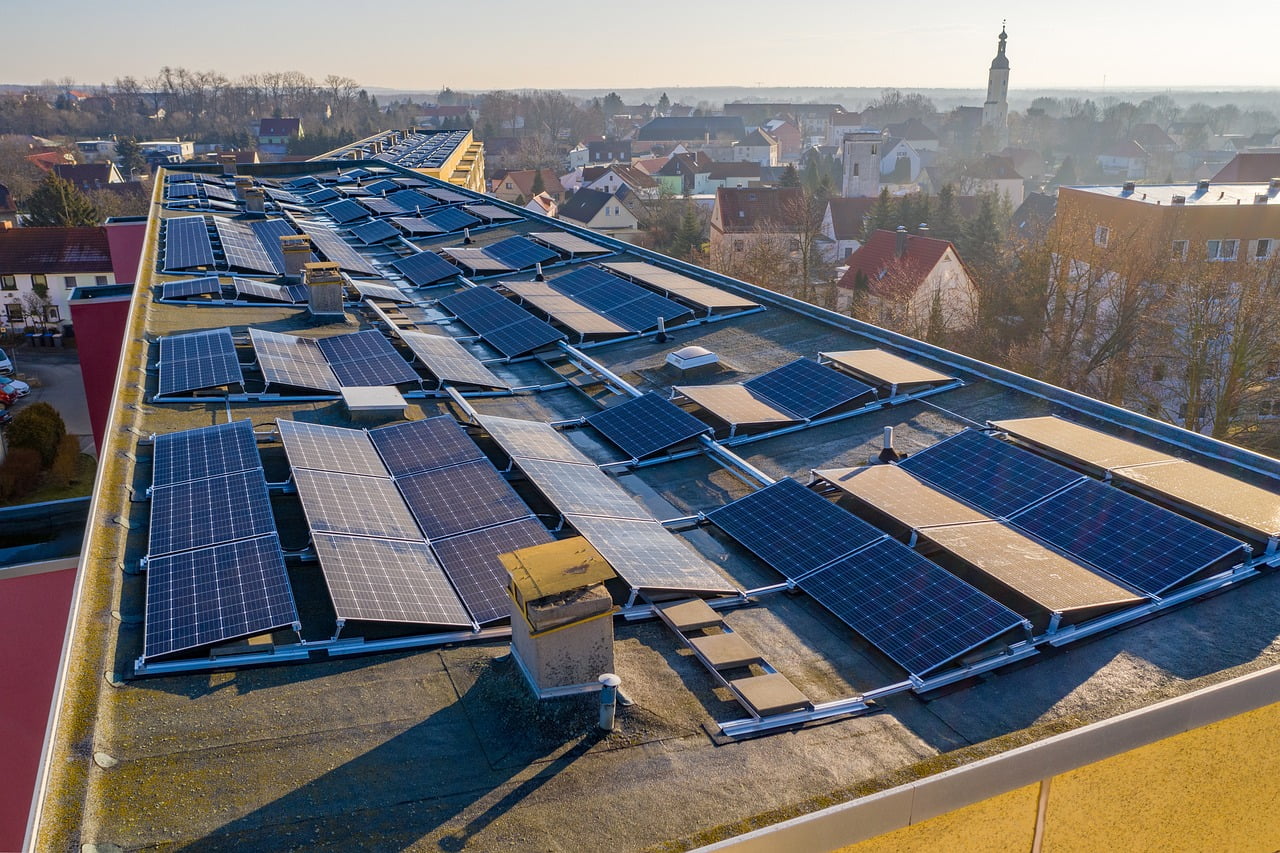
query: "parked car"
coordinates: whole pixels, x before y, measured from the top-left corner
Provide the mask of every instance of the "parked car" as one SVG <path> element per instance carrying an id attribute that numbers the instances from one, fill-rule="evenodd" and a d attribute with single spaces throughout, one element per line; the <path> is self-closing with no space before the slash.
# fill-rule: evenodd
<path id="1" fill-rule="evenodd" d="M 26 396 L 30 391 L 30 387 L 28 383 L 6 376 L 0 376 L 0 390 L 18 397 Z"/>
<path id="2" fill-rule="evenodd" d="M 18 398 L 18 394 L 12 394 L 5 391 L 0 391 L 0 404 L 4 405 L 7 408 L 12 407 Z"/>
<path id="3" fill-rule="evenodd" d="M 13 413 L 7 409 L 0 410 L 0 427 L 9 424 L 13 419 Z"/>
<path id="4" fill-rule="evenodd" d="M 6 375 L 12 373 L 14 369 L 13 362 L 7 353 L 2 349 L 0 349 L 0 374 L 4 374 Z"/>

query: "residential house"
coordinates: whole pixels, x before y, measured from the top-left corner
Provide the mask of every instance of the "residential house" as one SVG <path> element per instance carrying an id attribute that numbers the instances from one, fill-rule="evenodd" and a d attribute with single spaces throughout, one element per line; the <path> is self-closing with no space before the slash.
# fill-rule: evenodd
<path id="1" fill-rule="evenodd" d="M 174 158 L 179 162 L 192 159 L 194 155 L 194 142 L 190 140 L 173 139 L 169 140 L 148 140 L 138 142 L 144 156 L 150 159 L 150 155 L 163 155 Z"/>
<path id="2" fill-rule="evenodd" d="M 731 269 L 746 256 L 755 243 L 767 241 L 783 245 L 788 252 L 800 251 L 800 237 L 795 226 L 792 210 L 803 204 L 803 191 L 799 188 L 759 188 L 743 189 L 721 188 L 716 191 L 714 204 L 710 218 L 710 250 L 713 266 L 718 269 Z"/>
<path id="3" fill-rule="evenodd" d="M 505 201 L 522 204 L 539 193 L 544 191 L 558 202 L 563 200 L 565 191 L 554 169 L 541 169 L 542 188 L 534 188 L 540 170 L 526 169 L 498 173 L 490 182 L 490 194 Z"/>
<path id="4" fill-rule="evenodd" d="M 46 174 L 52 171 L 55 167 L 74 164 L 74 156 L 68 152 L 53 150 L 26 155 L 25 159 L 41 171 Z"/>
<path id="5" fill-rule="evenodd" d="M 519 162 L 521 143 L 519 137 L 505 136 L 487 138 L 483 141 L 486 167 L 491 170 L 508 170 L 512 168 Z"/>
<path id="6" fill-rule="evenodd" d="M 731 150 L 731 160 L 735 162 L 750 162 L 765 166 L 775 166 L 780 164 L 780 150 L 779 141 L 758 127 L 744 138 L 734 143 Z"/>
<path id="7" fill-rule="evenodd" d="M 636 139 L 640 141 L 656 142 L 660 141 L 671 142 L 705 143 L 722 142 L 730 144 L 744 138 L 746 133 L 742 118 L 735 116 L 725 115 L 721 116 L 693 116 L 685 118 L 667 117 L 656 118 L 638 129 Z"/>
<path id="8" fill-rule="evenodd" d="M 709 186 L 711 166 L 714 161 L 703 152 L 674 154 L 664 167 L 653 176 L 659 181 L 663 192 L 672 195 L 697 195 L 711 192 Z"/>
<path id="9" fill-rule="evenodd" d="M 864 131 L 868 129 L 864 123 L 861 113 L 839 110 L 831 114 L 828 119 L 828 132 L 823 141 L 828 145 L 839 147 L 846 134 Z"/>
<path id="10" fill-rule="evenodd" d="M 1014 209 L 1023 203 L 1025 195 L 1025 182 L 1023 176 L 1014 168 L 1012 157 L 988 154 L 966 168 L 962 180 L 967 194 L 976 194 L 993 191 L 1008 198 L 1010 204 Z"/>
<path id="11" fill-rule="evenodd" d="M 528 210 L 554 218 L 558 216 L 558 203 L 549 194 L 544 191 L 534 196 L 524 207 Z"/>
<path id="12" fill-rule="evenodd" d="M 1212 184 L 1242 182 L 1268 182 L 1273 178 L 1280 177 L 1280 151 L 1247 151 L 1238 153 L 1212 177 Z"/>
<path id="13" fill-rule="evenodd" d="M 1140 180 L 1146 177 L 1149 156 L 1145 149 L 1135 141 L 1131 140 L 1105 148 L 1096 158 L 1099 167 L 1104 175 L 1110 178 Z"/>
<path id="14" fill-rule="evenodd" d="M 432 129 L 443 129 L 446 125 L 452 128 L 472 127 L 479 116 L 479 109 L 466 105 L 424 105 L 415 120 L 416 124 Z"/>
<path id="15" fill-rule="evenodd" d="M 1042 154 L 1031 149 L 1009 147 L 1002 150 L 999 154 L 1011 158 L 1015 171 L 1026 179 L 1038 179 L 1043 180 L 1048 174 L 1049 170 Z"/>
<path id="16" fill-rule="evenodd" d="M 958 330 L 972 327 L 976 318 L 977 288 L 951 242 L 920 234 L 909 234 L 903 225 L 895 231 L 877 230 L 847 260 L 848 270 L 838 283 L 846 311 L 851 303 L 862 320 L 898 329 L 911 329 L 922 335 L 939 324 L 946 330 Z"/>
<path id="17" fill-rule="evenodd" d="M 634 160 L 632 165 L 636 168 L 652 176 L 656 176 L 669 161 L 671 157 L 652 157 Z"/>
<path id="18" fill-rule="evenodd" d="M 84 162 L 91 163 L 103 160 L 113 161 L 116 157 L 116 142 L 110 139 L 81 140 L 75 143 L 80 155 Z"/>
<path id="19" fill-rule="evenodd" d="M 915 152 L 931 151 L 937 151 L 939 147 L 939 139 L 938 134 L 923 123 L 919 118 L 914 117 L 906 121 L 888 124 L 885 129 L 886 136 L 900 138 L 906 141 Z"/>
<path id="20" fill-rule="evenodd" d="M 267 118 L 261 119 L 256 132 L 259 152 L 277 156 L 287 154 L 289 145 L 293 140 L 303 138 L 305 134 L 300 117 L 288 117 L 284 118 Z"/>
<path id="21" fill-rule="evenodd" d="M 629 198 L 631 192 L 624 186 L 613 192 L 583 188 L 575 193 L 570 199 L 559 206 L 559 218 L 578 225 L 605 232 L 637 231 L 639 222 L 635 206 Z"/>
<path id="22" fill-rule="evenodd" d="M 46 317 L 26 319 L 33 324 L 43 321 L 55 325 L 70 324 L 69 300 L 76 287 L 116 283 L 107 228 L 101 227 L 0 228 L 0 303 L 4 312 L 3 321 L 12 326 L 26 317 L 33 294 L 43 290 L 47 300 Z"/>
<path id="23" fill-rule="evenodd" d="M 627 187 L 641 199 L 654 199 L 660 195 L 660 185 L 657 179 L 632 166 L 615 163 L 604 167 L 589 167 L 589 170 L 584 170 L 584 186 L 589 189 L 613 193 L 623 186 Z M 592 176 L 590 180 L 586 179 L 587 172 L 594 169 L 601 169 L 600 174 Z"/>
<path id="24" fill-rule="evenodd" d="M 1041 243 L 1051 228 L 1056 213 L 1057 203 L 1056 196 L 1040 192 L 1030 192 L 1021 205 L 1015 210 L 1010 223 L 1010 231 L 1017 238 L 1028 243 Z"/>
<path id="25" fill-rule="evenodd" d="M 124 179 L 113 161 L 103 161 L 94 163 L 78 164 L 61 164 L 54 167 L 53 172 L 58 177 L 72 184 L 82 191 L 100 189 L 109 184 L 123 183 Z"/>
<path id="26" fill-rule="evenodd" d="M 810 138 L 824 138 L 828 135 L 832 114 L 845 112 L 841 105 L 834 104 L 763 103 L 731 102 L 724 105 L 724 115 L 738 118 L 748 127 L 762 127 L 772 119 L 785 117 L 796 124 L 804 136 Z"/>
<path id="27" fill-rule="evenodd" d="M 873 197 L 838 198 L 829 198 L 823 219 L 821 229 L 828 246 L 827 253 L 828 260 L 843 264 L 862 244 L 867 219 L 878 200 Z"/>
<path id="28" fill-rule="evenodd" d="M 735 162 L 731 163 L 713 162 L 710 167 L 706 184 L 708 192 L 712 192 L 722 187 L 731 188 L 745 188 L 762 184 L 762 166 L 755 162 Z"/>
<path id="29" fill-rule="evenodd" d="M 798 161 L 805 146 L 805 137 L 802 131 L 793 121 L 786 119 L 772 119 L 762 126 L 763 130 L 778 143 L 778 154 L 780 163 L 794 163 Z"/>
<path id="30" fill-rule="evenodd" d="M 1149 154 L 1171 154 L 1177 150 L 1178 144 L 1162 129 L 1154 123 L 1139 123 L 1132 128 L 1131 137 L 1136 142 Z"/>
<path id="31" fill-rule="evenodd" d="M 923 163 L 920 153 L 905 138 L 889 137 L 880 145 L 880 172 L 883 182 L 895 184 L 912 184 L 918 180 Z"/>

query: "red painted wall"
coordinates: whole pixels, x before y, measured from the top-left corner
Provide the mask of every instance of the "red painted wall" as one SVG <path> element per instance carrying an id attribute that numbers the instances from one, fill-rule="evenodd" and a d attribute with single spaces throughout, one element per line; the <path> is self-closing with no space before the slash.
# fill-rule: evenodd
<path id="1" fill-rule="evenodd" d="M 139 222 L 115 223 L 107 225 L 105 229 L 108 241 L 115 284 L 135 284 L 145 237 L 146 223 L 145 219 Z"/>
<path id="2" fill-rule="evenodd" d="M 131 296 L 124 295 L 116 297 L 72 300 L 70 307 L 90 420 L 96 447 L 102 448 L 128 315 Z"/>

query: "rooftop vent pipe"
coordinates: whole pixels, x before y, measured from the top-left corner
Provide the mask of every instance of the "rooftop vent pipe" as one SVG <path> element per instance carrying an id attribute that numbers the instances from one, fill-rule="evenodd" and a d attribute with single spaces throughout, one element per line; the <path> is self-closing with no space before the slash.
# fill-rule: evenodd
<path id="1" fill-rule="evenodd" d="M 1132 194 L 1135 190 L 1135 182 L 1129 181 L 1131 182 L 1125 182 L 1122 189 L 1124 194 Z"/>
<path id="2" fill-rule="evenodd" d="M 878 458 L 881 463 L 887 463 L 895 461 L 901 458 L 894 448 L 894 427 L 890 426 L 884 426 L 883 435 L 882 449 L 879 454 Z"/>
<path id="3" fill-rule="evenodd" d="M 464 228 L 463 237 L 464 237 L 463 241 L 464 245 L 472 243 L 472 239 L 470 233 L 470 228 Z"/>
<path id="4" fill-rule="evenodd" d="M 895 248 L 895 257 L 900 257 L 906 252 L 908 232 L 904 225 L 900 225 L 896 230 L 895 235 L 896 239 Z"/>
<path id="5" fill-rule="evenodd" d="M 535 281 L 541 282 L 546 280 L 541 263 L 535 263 Z"/>
<path id="6" fill-rule="evenodd" d="M 1210 180 L 1206 179 L 1198 181 L 1197 186 L 1197 192 L 1207 192 L 1210 186 Z"/>

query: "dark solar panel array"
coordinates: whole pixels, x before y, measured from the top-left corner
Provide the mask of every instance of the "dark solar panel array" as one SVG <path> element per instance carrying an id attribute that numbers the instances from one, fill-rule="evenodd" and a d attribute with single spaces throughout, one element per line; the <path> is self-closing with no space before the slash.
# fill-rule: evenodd
<path id="1" fill-rule="evenodd" d="M 511 600 L 506 591 L 509 575 L 498 559 L 500 554 L 553 541 L 552 537 L 537 519 L 527 518 L 431 542 L 432 548 L 476 622 L 483 624 L 506 618 L 510 615 Z"/>
<path id="2" fill-rule="evenodd" d="M 355 284 L 356 289 L 363 297 L 374 298 L 401 303 L 413 303 L 413 298 L 397 287 L 387 284 L 380 284 L 358 280 Z"/>
<path id="3" fill-rule="evenodd" d="M 318 187 L 322 185 L 318 179 L 311 175 L 307 175 L 288 182 L 283 185 L 293 190 L 305 190 L 309 188 Z"/>
<path id="4" fill-rule="evenodd" d="M 654 519 L 630 519 L 569 515 L 566 519 L 609 563 L 632 588 L 651 590 L 677 590 L 708 593 L 735 592 L 733 585 L 679 537 L 670 532 Z"/>
<path id="5" fill-rule="evenodd" d="M 271 274 L 283 274 L 283 254 L 279 251 L 278 238 L 275 247 L 281 260 L 278 262 L 264 246 L 257 233 L 246 224 L 223 218 L 215 218 L 214 223 L 227 265 L 231 268 Z"/>
<path id="6" fill-rule="evenodd" d="M 340 388 L 338 380 L 315 341 L 311 339 L 250 328 L 249 333 L 256 354 L 259 367 L 268 384 L 278 384 L 337 392 Z"/>
<path id="7" fill-rule="evenodd" d="M 367 245 L 375 244 L 398 237 L 400 233 L 393 225 L 383 220 L 376 220 L 353 228 L 352 232 L 355 237 Z"/>
<path id="8" fill-rule="evenodd" d="M 272 263 L 279 274 L 283 274 L 285 267 L 284 256 L 280 241 L 281 236 L 295 236 L 299 233 L 288 220 L 280 218 L 271 218 L 251 221 L 249 225 L 259 241 L 262 248 L 270 258 Z"/>
<path id="9" fill-rule="evenodd" d="M 421 287 L 432 285 L 444 281 L 460 274 L 460 269 L 433 252 L 421 252 L 392 262 L 390 266 L 402 275 L 414 286 Z"/>
<path id="10" fill-rule="evenodd" d="M 400 206 L 384 198 L 374 197 L 360 198 L 360 203 L 373 214 L 379 216 L 393 216 L 401 214 L 404 212 Z"/>
<path id="11" fill-rule="evenodd" d="M 344 199 L 323 206 L 322 210 L 340 224 L 345 224 L 369 217 L 370 211 L 353 200 Z"/>
<path id="12" fill-rule="evenodd" d="M 342 198 L 340 194 L 331 188 L 325 187 L 309 193 L 305 194 L 306 201 L 312 205 L 333 202 Z"/>
<path id="13" fill-rule="evenodd" d="M 801 358 L 788 364 L 743 383 L 744 387 L 774 405 L 805 419 L 814 418 L 837 407 L 861 398 L 874 396 L 874 388 L 809 358 Z"/>
<path id="14" fill-rule="evenodd" d="M 524 218 L 519 214 L 492 204 L 468 204 L 463 206 L 464 210 L 489 222 L 520 220 Z"/>
<path id="15" fill-rule="evenodd" d="M 471 617 L 454 591 L 441 566 L 425 542 L 370 538 L 316 533 L 312 539 L 338 619 L 459 626 L 471 625 Z"/>
<path id="16" fill-rule="evenodd" d="M 162 298 L 167 300 L 185 298 L 200 295 L 221 295 L 221 284 L 218 276 L 205 276 L 200 278 L 163 282 Z"/>
<path id="17" fill-rule="evenodd" d="M 1022 625 L 1021 617 L 897 541 L 887 538 L 798 581 L 799 587 L 911 674 L 921 677 L 969 651 Z"/>
<path id="18" fill-rule="evenodd" d="M 390 180 L 384 179 L 380 179 L 364 185 L 363 188 L 370 193 L 377 195 L 383 195 L 401 190 L 399 185 Z"/>
<path id="19" fill-rule="evenodd" d="M 788 477 L 737 501 L 706 513 L 707 518 L 786 577 L 797 579 L 855 550 L 883 538 L 886 534 Z"/>
<path id="20" fill-rule="evenodd" d="M 167 336 L 160 339 L 160 352 L 158 394 L 163 395 L 233 384 L 243 385 L 243 377 L 230 332 L 226 328 L 208 331 Z"/>
<path id="21" fill-rule="evenodd" d="M 439 202 L 419 192 L 408 189 L 403 189 L 386 195 L 386 200 L 394 203 L 403 211 L 412 213 L 419 211 L 425 212 L 440 206 Z"/>
<path id="22" fill-rule="evenodd" d="M 440 298 L 440 304 L 478 333 L 482 338 L 505 356 L 514 358 L 534 351 L 553 342 L 564 339 L 565 335 L 494 291 L 483 287 L 473 287 Z"/>
<path id="23" fill-rule="evenodd" d="M 390 221 L 411 236 L 434 235 L 444 233 L 443 230 L 423 218 L 415 216 L 394 216 Z"/>
<path id="24" fill-rule="evenodd" d="M 306 468 L 325 471 L 388 478 L 388 472 L 367 433 L 362 430 L 277 418 L 277 427 L 292 469 Z"/>
<path id="25" fill-rule="evenodd" d="M 1066 486 L 1083 479 L 1080 474 L 981 432 L 966 430 L 916 453 L 899 463 L 906 470 L 997 518 L 1007 517 Z"/>
<path id="26" fill-rule="evenodd" d="M 180 270 L 200 267 L 213 266 L 215 261 L 213 247 L 205 217 L 197 216 L 172 217 L 165 219 L 164 270 Z"/>
<path id="27" fill-rule="evenodd" d="M 296 624 L 298 616 L 278 538 L 271 535 L 150 559 L 147 567 L 144 657 L 150 658 L 253 635 Z"/>
<path id="28" fill-rule="evenodd" d="M 481 220 L 469 214 L 458 208 L 444 208 L 423 215 L 422 219 L 443 233 L 456 232 L 480 224 Z"/>
<path id="29" fill-rule="evenodd" d="M 1141 592 L 1157 595 L 1211 565 L 1219 564 L 1233 556 L 1244 557 L 1243 543 L 1189 519 L 1097 481 L 1087 479 L 1011 518 L 1011 522 L 1071 555 L 1084 560 Z"/>
<path id="30" fill-rule="evenodd" d="M 488 460 L 483 459 L 446 467 L 442 467 L 396 478 L 396 484 L 422 530 L 430 541 L 531 516 L 530 510 Z"/>
<path id="31" fill-rule="evenodd" d="M 485 459 L 484 455 L 452 417 L 445 415 L 374 429 L 369 434 L 385 465 L 392 475 L 398 477 L 447 466 Z"/>
<path id="32" fill-rule="evenodd" d="M 432 374 L 442 383 L 462 383 L 494 388 L 510 388 L 509 384 L 495 375 L 462 345 L 450 337 L 411 331 L 399 331 L 400 338 L 414 353 Z"/>
<path id="33" fill-rule="evenodd" d="M 416 541 L 424 538 L 399 492 L 389 478 L 345 475 L 338 473 L 297 468 L 292 473 L 311 530 L 317 532 Z"/>
<path id="34" fill-rule="evenodd" d="M 275 526 L 265 480 L 261 469 L 228 474 L 152 489 L 149 549 L 150 556 L 158 556 L 210 546 L 274 532 Z"/>
<path id="35" fill-rule="evenodd" d="M 155 436 L 153 448 L 152 487 L 159 487 L 231 473 L 254 470 L 262 467 L 251 422 L 247 419 Z"/>
<path id="36" fill-rule="evenodd" d="M 474 200 L 473 197 L 451 190 L 444 189 L 440 189 L 433 187 L 424 187 L 421 191 L 425 194 L 444 204 L 453 204 L 469 202 Z"/>
<path id="37" fill-rule="evenodd" d="M 322 228 L 314 228 L 306 232 L 315 247 L 329 262 L 338 264 L 341 269 L 349 272 L 368 275 L 376 275 L 376 271 L 368 260 L 336 233 Z"/>
<path id="38" fill-rule="evenodd" d="M 238 295 L 244 297 L 255 297 L 278 302 L 291 303 L 298 303 L 308 301 L 308 292 L 305 285 L 281 285 L 247 278 L 233 277 L 233 284 Z"/>
<path id="39" fill-rule="evenodd" d="M 630 330 L 640 332 L 656 327 L 660 316 L 668 322 L 688 316 L 692 313 L 690 309 L 595 267 L 585 267 L 548 281 L 551 287 Z"/>
<path id="40" fill-rule="evenodd" d="M 394 385 L 411 382 L 420 382 L 421 378 L 380 332 L 367 330 L 359 332 L 320 339 L 317 344 L 343 387 Z"/>
<path id="41" fill-rule="evenodd" d="M 659 395 L 651 392 L 606 409 L 587 418 L 587 422 L 604 434 L 607 438 L 635 459 L 640 459 L 711 431 L 708 425 Z"/>
<path id="42" fill-rule="evenodd" d="M 560 258 L 556 252 L 521 236 L 513 236 L 484 247 L 485 254 L 500 261 L 515 270 L 531 268 L 539 263 L 545 263 Z"/>

